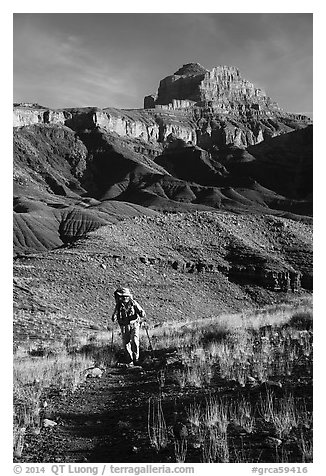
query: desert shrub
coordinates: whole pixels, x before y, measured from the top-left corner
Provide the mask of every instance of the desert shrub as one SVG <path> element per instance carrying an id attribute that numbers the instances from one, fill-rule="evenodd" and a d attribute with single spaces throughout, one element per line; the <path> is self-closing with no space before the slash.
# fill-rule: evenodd
<path id="1" fill-rule="evenodd" d="M 197 403 L 191 404 L 188 410 L 187 415 L 191 428 L 191 433 L 194 440 L 193 445 L 201 448 L 201 460 L 206 463 L 219 462 L 229 462 L 230 457 L 227 436 L 227 429 L 229 422 L 229 400 L 217 398 L 210 396 L 205 401 L 204 407 Z"/>
<path id="2" fill-rule="evenodd" d="M 225 433 L 220 433 L 217 428 L 210 428 L 206 432 L 204 440 L 202 447 L 202 463 L 212 463 L 216 462 L 227 463 L 229 462 L 229 449 L 228 444 L 227 437 Z"/>
<path id="3" fill-rule="evenodd" d="M 230 327 L 228 326 L 226 321 L 221 321 L 223 322 L 218 322 L 207 325 L 202 329 L 202 333 L 200 341 L 200 344 L 206 347 L 209 343 L 214 342 L 214 343 L 219 342 L 226 338 L 230 331 Z"/>
<path id="4" fill-rule="evenodd" d="M 178 353 L 182 362 L 183 368 L 174 374 L 174 378 L 182 389 L 186 386 L 209 387 L 216 377 L 237 382 L 241 387 L 245 387 L 250 380 L 262 383 L 270 379 L 281 378 L 292 375 L 299 365 L 301 369 L 310 367 L 312 356 L 312 334 L 305 330 L 300 330 L 290 327 L 280 327 L 265 325 L 257 329 L 246 329 L 242 327 L 237 328 L 230 332 L 225 332 L 220 339 L 213 339 L 211 322 L 207 322 L 207 327 L 203 324 L 194 327 L 201 337 L 196 339 L 192 339 L 192 345 L 188 344 L 188 338 L 192 331 L 180 328 L 183 334 L 178 336 Z M 187 346 L 181 346 L 180 340 L 187 334 Z M 177 326 L 170 335 L 169 343 L 172 344 L 172 336 L 177 335 Z M 207 328 L 210 338 L 205 340 L 204 335 Z M 221 327 L 217 325 L 217 333 Z"/>
<path id="5" fill-rule="evenodd" d="M 162 408 L 162 400 L 160 396 L 156 398 L 150 398 L 148 402 L 148 434 L 151 446 L 155 448 L 157 452 L 161 449 L 166 447 L 168 443 L 168 434 L 167 427 L 165 419 Z"/>
<path id="6" fill-rule="evenodd" d="M 190 440 L 193 447 L 201 450 L 201 462 L 247 462 L 252 458 L 250 446 L 231 448 L 233 438 L 229 439 L 228 431 L 238 431 L 234 424 L 239 425 L 249 436 L 262 428 L 270 431 L 283 441 L 296 435 L 302 430 L 302 437 L 296 442 L 304 461 L 312 461 L 312 446 L 309 436 L 312 425 L 312 413 L 306 406 L 306 399 L 295 399 L 292 393 L 284 393 L 284 380 L 297 379 L 297 375 L 310 375 L 313 348 L 312 343 L 312 333 L 307 328 L 307 316 L 311 316 L 310 301 L 301 308 L 297 305 L 294 313 L 292 305 L 279 306 L 249 315 L 241 314 L 230 316 L 230 319 L 213 318 L 180 325 L 176 323 L 168 329 L 151 330 L 153 337 L 157 337 L 157 345 L 163 349 L 165 344 L 177 350 L 183 367 L 172 371 L 173 378 L 179 385 L 181 389 L 192 386 L 213 391 L 216 384 L 223 379 L 238 385 L 237 394 L 232 397 L 207 397 L 203 402 L 190 405 L 187 412 Z M 274 461 L 288 461 L 291 455 L 287 453 L 287 447 L 275 448 Z M 244 393 L 240 387 L 253 387 L 257 389 L 254 393 Z M 182 456 L 176 456 L 181 449 L 180 445 L 175 447 L 175 459 L 181 462 Z M 303 325 L 299 318 L 300 314 L 305 316 Z M 255 404 L 248 399 L 256 395 Z"/>
<path id="7" fill-rule="evenodd" d="M 177 369 L 173 371 L 172 375 L 172 379 L 179 385 L 180 389 L 182 389 L 186 386 L 187 380 L 187 370 Z"/>
<path id="8" fill-rule="evenodd" d="M 86 377 L 85 370 L 93 365 L 93 359 L 86 358 L 85 356 L 69 356 L 65 351 L 61 354 L 48 357 L 33 357 L 29 356 L 14 359 L 13 399 L 14 413 L 14 451 L 16 456 L 20 457 L 24 445 L 24 441 L 26 430 L 31 431 L 37 434 L 40 430 L 43 405 L 45 398 L 47 398 L 48 392 L 54 389 L 58 391 L 75 391 L 80 383 L 84 381 Z"/>
<path id="9" fill-rule="evenodd" d="M 248 433 L 253 433 L 255 426 L 255 420 L 254 411 L 251 404 L 249 400 L 248 401 L 243 395 L 239 400 L 235 401 L 231 401 L 229 405 L 229 416 L 228 414 L 229 421 L 237 424 L 241 427 Z"/>
<path id="10" fill-rule="evenodd" d="M 280 398 L 276 398 L 272 391 L 268 391 L 265 396 L 260 396 L 259 409 L 261 415 L 265 421 L 273 424 L 277 434 L 281 439 L 288 436 L 292 430 L 298 428 L 299 422 L 299 407 L 296 403 L 292 394 L 287 394 Z"/>
<path id="11" fill-rule="evenodd" d="M 13 432 L 13 444 L 14 456 L 20 458 L 22 455 L 23 450 L 25 441 L 25 437 L 26 427 L 23 427 L 18 425 L 14 423 Z"/>
<path id="12" fill-rule="evenodd" d="M 313 442 L 312 435 L 307 433 L 301 432 L 300 436 L 298 440 L 298 446 L 302 456 L 302 462 L 305 463 L 311 463 L 313 460 Z"/>

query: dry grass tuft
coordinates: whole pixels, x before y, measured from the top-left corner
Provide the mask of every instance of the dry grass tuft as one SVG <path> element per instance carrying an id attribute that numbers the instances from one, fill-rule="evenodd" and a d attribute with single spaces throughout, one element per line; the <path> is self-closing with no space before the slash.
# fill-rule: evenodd
<path id="1" fill-rule="evenodd" d="M 148 434 L 151 446 L 158 452 L 162 449 L 166 447 L 168 443 L 168 433 L 165 419 L 162 408 L 162 400 L 161 396 L 156 398 L 154 397 L 149 399 L 148 406 Z"/>

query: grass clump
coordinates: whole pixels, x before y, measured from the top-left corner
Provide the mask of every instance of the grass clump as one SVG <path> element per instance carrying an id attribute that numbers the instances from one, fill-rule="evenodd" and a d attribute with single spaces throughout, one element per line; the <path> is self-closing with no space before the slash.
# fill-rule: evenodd
<path id="1" fill-rule="evenodd" d="M 156 398 L 154 397 L 149 399 L 148 406 L 148 434 L 151 446 L 158 452 L 162 449 L 166 447 L 168 443 L 168 434 L 167 427 L 165 419 L 162 408 L 162 400 L 161 396 Z"/>
<path id="2" fill-rule="evenodd" d="M 291 433 L 292 429 L 298 428 L 299 422 L 298 406 L 295 402 L 294 398 L 292 394 L 287 394 L 281 398 L 276 398 L 274 394 L 268 390 L 265 397 L 260 396 L 259 409 L 261 415 L 265 421 L 274 425 L 276 431 L 276 435 L 281 439 L 285 438 Z"/>
<path id="3" fill-rule="evenodd" d="M 83 383 L 87 376 L 87 369 L 104 364 L 108 361 L 111 355 L 107 348 L 86 339 L 79 340 L 77 347 L 76 339 L 63 342 L 58 342 L 46 344 L 38 344 L 26 347 L 19 347 L 15 349 L 13 370 L 13 437 L 14 455 L 20 459 L 25 443 L 25 437 L 28 432 L 36 435 L 40 433 L 45 412 L 45 407 L 48 406 L 48 402 L 54 394 L 63 394 L 76 391 L 79 385 Z M 86 351 L 84 347 L 90 344 L 93 346 Z"/>

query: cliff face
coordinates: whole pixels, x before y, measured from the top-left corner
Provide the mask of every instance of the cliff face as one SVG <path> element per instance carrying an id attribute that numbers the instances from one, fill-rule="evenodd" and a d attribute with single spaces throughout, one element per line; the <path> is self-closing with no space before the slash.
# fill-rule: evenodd
<path id="1" fill-rule="evenodd" d="M 51 110 L 38 105 L 25 103 L 14 106 L 13 115 L 13 126 L 16 127 L 28 126 L 34 124 L 62 124 L 62 126 L 70 115 L 65 111 L 61 111 Z"/>
<path id="2" fill-rule="evenodd" d="M 151 107 L 170 105 L 175 108 L 187 108 L 195 106 L 204 107 L 210 106 L 217 112 L 225 114 L 241 115 L 248 112 L 257 116 L 263 114 L 269 116 L 275 113 L 282 112 L 278 105 L 269 98 L 261 89 L 257 88 L 250 82 L 242 77 L 238 69 L 234 67 L 224 66 L 218 66 L 209 71 L 198 64 L 194 64 L 190 63 L 185 65 L 172 75 L 166 77 L 160 83 L 157 94 L 146 97 L 146 101 L 145 108 L 150 106 L 151 98 L 152 101 Z"/>
<path id="3" fill-rule="evenodd" d="M 160 147 L 174 140 L 180 140 L 210 150 L 217 147 L 234 145 L 238 147 L 248 147 L 259 143 L 266 139 L 304 127 L 310 123 L 309 119 L 303 116 L 286 113 L 261 90 L 242 77 L 237 67 L 218 66 L 209 71 L 196 63 L 190 63 L 179 69 L 174 75 L 168 76 L 161 81 L 156 94 L 145 97 L 143 110 L 129 110 L 89 108 L 52 110 L 33 104 L 19 104 L 14 109 L 14 127 L 20 127 L 35 124 L 60 124 L 68 126 L 77 131 L 99 129 L 116 134 L 121 137 L 139 140 L 148 143 L 155 144 Z"/>
<path id="4" fill-rule="evenodd" d="M 266 139 L 304 127 L 311 122 L 306 116 L 292 114 L 285 112 L 260 89 L 255 87 L 252 83 L 242 77 L 238 69 L 234 67 L 224 66 L 216 66 L 210 72 L 197 63 L 191 63 L 185 65 L 173 74 L 163 79 L 160 83 L 157 93 L 145 97 L 144 102 L 145 109 L 157 112 L 172 111 L 191 116 L 195 119 L 196 144 L 206 149 L 216 146 L 234 145 L 240 147 L 246 147 L 257 144 Z"/>
<path id="5" fill-rule="evenodd" d="M 20 127 L 38 124 L 58 124 L 65 125 L 76 131 L 94 130 L 98 129 L 115 134 L 123 138 L 138 139 L 141 141 L 158 145 L 169 142 L 174 139 L 179 139 L 196 144 L 197 140 L 196 123 L 192 118 L 163 111 L 163 112 L 152 113 L 151 111 L 135 110 L 120 110 L 112 108 L 107 108 L 103 110 L 96 108 L 84 108 L 63 110 L 37 109 L 27 106 L 23 107 L 15 107 L 13 123 L 14 127 Z"/>

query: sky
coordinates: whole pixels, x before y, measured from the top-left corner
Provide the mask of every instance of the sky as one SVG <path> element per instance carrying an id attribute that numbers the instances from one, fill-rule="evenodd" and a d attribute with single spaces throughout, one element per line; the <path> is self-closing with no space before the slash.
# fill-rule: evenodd
<path id="1" fill-rule="evenodd" d="M 243 76 L 262 89 L 282 107 L 291 112 L 312 112 L 312 14 L 304 13 L 221 14 L 189 13 L 172 14 L 164 13 L 147 14 L 81 13 L 15 13 L 13 24 L 14 102 L 35 102 L 51 108 L 91 106 L 127 108 L 143 108 L 143 97 L 156 91 L 160 80 L 173 73 L 185 63 L 197 62 L 209 69 L 218 65 L 231 65 L 239 68 Z"/>

